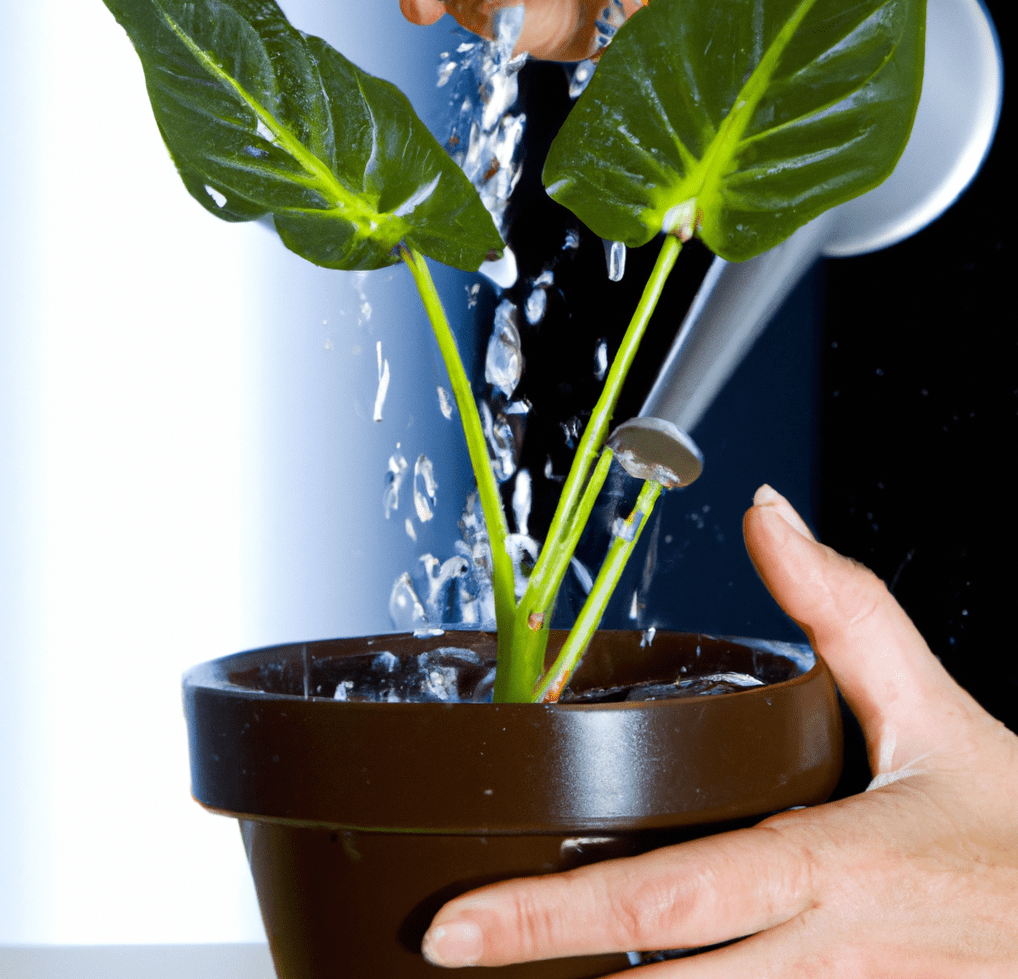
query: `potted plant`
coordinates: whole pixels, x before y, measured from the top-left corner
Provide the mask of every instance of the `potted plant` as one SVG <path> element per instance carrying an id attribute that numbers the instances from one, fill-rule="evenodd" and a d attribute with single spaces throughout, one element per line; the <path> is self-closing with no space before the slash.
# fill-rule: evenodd
<path id="1" fill-rule="evenodd" d="M 607 555 L 572 630 L 553 635 L 550 619 L 564 575 L 614 458 L 608 430 L 625 377 L 682 243 L 696 235 L 721 256 L 737 261 L 762 252 L 826 209 L 869 189 L 889 174 L 906 142 L 921 88 L 923 0 L 742 0 L 721 10 L 686 0 L 656 0 L 621 29 L 554 143 L 544 172 L 547 191 L 601 236 L 636 248 L 663 233 L 661 252 L 578 445 L 547 539 L 531 566 L 510 557 L 507 524 L 473 393 L 425 256 L 468 271 L 501 254 L 502 239 L 474 189 L 393 86 L 362 72 L 322 40 L 295 31 L 272 0 L 106 0 L 140 54 L 157 122 L 188 191 L 218 218 L 237 222 L 270 215 L 286 247 L 328 268 L 371 269 L 403 262 L 412 274 L 444 361 L 467 443 L 490 547 L 478 573 L 490 578 L 497 632 L 299 644 L 235 657 L 191 671 L 185 679 L 195 797 L 205 805 L 240 817 L 279 976 L 297 979 L 344 968 L 356 975 L 412 975 L 427 969 L 417 950 L 429 914 L 454 892 L 495 877 L 560 868 L 578 860 L 634 852 L 719 824 L 827 797 L 840 765 L 840 730 L 833 685 L 823 665 L 768 644 L 597 632 L 605 606 L 661 492 L 697 477 L 700 459 L 691 442 L 681 470 L 619 459 L 643 484 L 632 513 L 616 522 Z M 575 692 L 674 682 L 699 661 L 705 674 L 745 673 L 774 683 L 713 698 L 556 704 L 570 679 Z M 436 675 L 483 679 L 494 663 L 493 705 L 363 702 L 362 675 L 385 671 L 380 688 L 428 689 Z M 618 963 L 579 961 L 526 967 L 525 975 L 599 976 Z M 410 874 L 409 897 L 395 900 L 390 856 Z M 388 679 L 389 668 L 403 659 L 420 671 L 408 681 Z M 459 812 L 449 798 L 456 787 L 467 793 Z"/>

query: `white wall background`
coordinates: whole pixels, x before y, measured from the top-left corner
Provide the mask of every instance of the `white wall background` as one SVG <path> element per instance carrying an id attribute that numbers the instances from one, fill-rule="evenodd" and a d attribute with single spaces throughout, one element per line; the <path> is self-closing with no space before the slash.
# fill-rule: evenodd
<path id="1" fill-rule="evenodd" d="M 313 269 L 288 254 L 262 227 L 220 224 L 189 199 L 170 164 L 151 117 L 139 64 L 127 38 L 99 0 L 38 0 L 10 8 L 0 38 L 0 89 L 6 93 L 0 152 L 0 658 L 0 943 L 100 944 L 251 941 L 263 935 L 235 824 L 206 814 L 190 800 L 179 677 L 194 662 L 265 643 L 386 630 L 388 586 L 425 549 L 447 557 L 467 470 L 461 453 L 440 450 L 429 439 L 449 434 L 434 397 L 435 370 L 421 369 L 426 333 L 403 269 L 359 277 Z M 290 18 L 403 85 L 433 84 L 433 51 L 408 58 L 399 43 L 422 43 L 400 19 L 395 2 L 343 26 L 354 4 L 311 4 L 285 3 Z M 398 441 L 410 462 L 422 451 L 434 456 L 442 494 L 437 518 L 411 547 L 400 520 L 383 521 L 381 499 L 386 462 Z M 394 383 L 382 425 L 370 422 L 376 386 L 375 343 L 381 338 Z M 444 29 L 427 43 L 445 44 Z"/>

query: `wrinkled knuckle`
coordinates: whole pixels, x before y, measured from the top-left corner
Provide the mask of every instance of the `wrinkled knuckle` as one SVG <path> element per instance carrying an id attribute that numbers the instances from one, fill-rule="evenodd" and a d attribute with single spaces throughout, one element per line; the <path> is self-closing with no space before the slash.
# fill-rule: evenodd
<path id="1" fill-rule="evenodd" d="M 554 946 L 556 937 L 561 930 L 559 919 L 560 914 L 557 904 L 536 900 L 528 893 L 516 897 L 513 902 L 512 923 L 523 959 L 540 957 L 546 951 Z"/>
<path id="2" fill-rule="evenodd" d="M 853 572 L 848 582 L 830 590 L 836 601 L 840 615 L 848 626 L 855 628 L 865 628 L 888 604 L 895 601 L 884 583 L 872 570 L 852 560 Z"/>
<path id="3" fill-rule="evenodd" d="M 663 886 L 657 881 L 643 881 L 630 886 L 613 896 L 611 903 L 611 916 L 614 932 L 613 938 L 618 946 L 636 950 L 647 950 L 658 946 L 662 935 L 682 912 L 680 902 L 672 888 Z"/>
<path id="4" fill-rule="evenodd" d="M 821 877 L 825 861 L 822 852 L 831 849 L 831 841 L 822 839 L 815 829 L 805 825 L 794 812 L 776 814 L 758 825 L 755 830 L 769 835 L 779 855 L 777 862 L 783 872 L 770 882 L 765 892 L 768 913 L 776 914 L 782 908 L 811 906 L 823 888 Z"/>

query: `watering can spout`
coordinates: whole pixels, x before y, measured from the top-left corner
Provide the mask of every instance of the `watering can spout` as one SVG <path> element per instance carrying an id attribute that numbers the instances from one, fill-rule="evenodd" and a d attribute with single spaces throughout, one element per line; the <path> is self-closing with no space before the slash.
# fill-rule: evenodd
<path id="1" fill-rule="evenodd" d="M 879 187 L 817 217 L 774 248 L 741 264 L 715 259 L 689 310 L 639 415 L 617 427 L 608 441 L 619 462 L 635 477 L 656 480 L 667 486 L 687 485 L 701 473 L 704 458 L 690 435 L 777 310 L 809 268 L 822 257 L 864 254 L 897 243 L 929 224 L 955 200 L 974 177 L 992 143 L 1002 100 L 1002 65 L 999 44 L 993 25 L 979 0 L 944 0 L 928 6 L 924 84 L 911 137 L 895 170 Z"/>

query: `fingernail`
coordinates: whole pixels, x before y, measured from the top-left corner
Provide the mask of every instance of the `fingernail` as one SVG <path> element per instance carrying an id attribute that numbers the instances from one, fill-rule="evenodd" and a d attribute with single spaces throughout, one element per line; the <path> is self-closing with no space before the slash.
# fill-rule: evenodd
<path id="1" fill-rule="evenodd" d="M 753 501 L 754 506 L 765 507 L 774 511 L 780 516 L 794 529 L 809 540 L 815 541 L 814 535 L 787 499 L 766 483 L 757 489 Z"/>
<path id="2" fill-rule="evenodd" d="M 422 945 L 422 952 L 425 958 L 434 965 L 446 967 L 461 967 L 474 965 L 480 958 L 483 948 L 481 929 L 472 921 L 462 919 L 452 921 L 440 926 L 433 926 L 424 937 Z"/>

